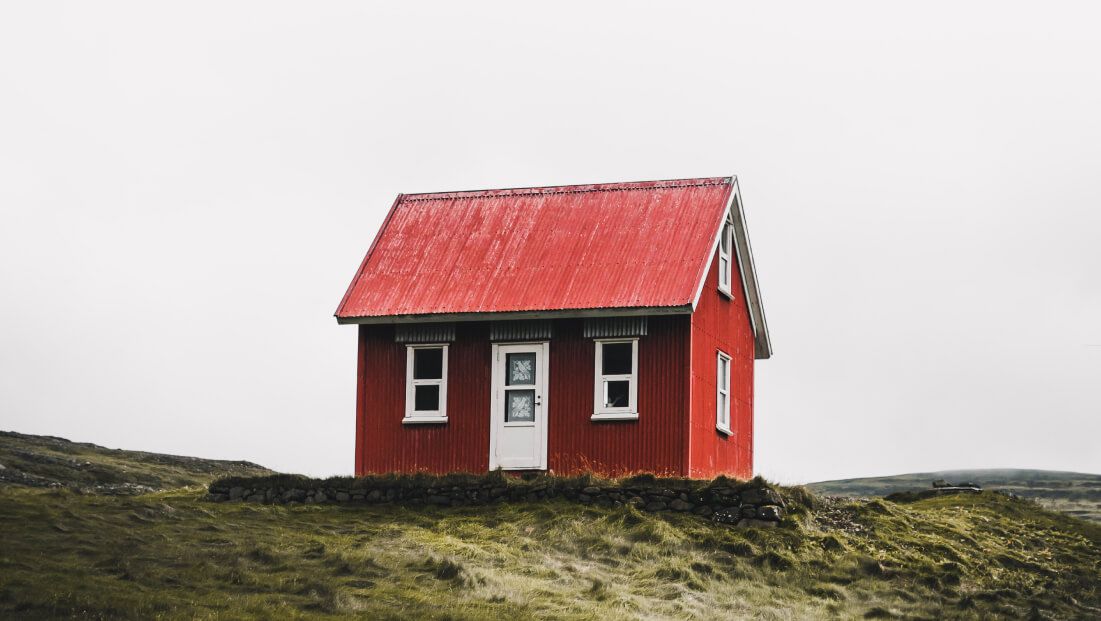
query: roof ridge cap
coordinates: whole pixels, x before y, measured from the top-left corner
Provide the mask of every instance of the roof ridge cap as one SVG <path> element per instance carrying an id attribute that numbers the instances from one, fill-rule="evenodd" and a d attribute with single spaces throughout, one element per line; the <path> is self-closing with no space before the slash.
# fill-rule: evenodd
<path id="1" fill-rule="evenodd" d="M 600 184 L 580 184 L 576 185 L 494 189 L 408 194 L 401 195 L 400 202 L 426 202 L 430 201 L 541 195 L 575 194 L 601 192 L 636 191 L 669 188 L 679 188 L 726 185 L 733 183 L 733 176 L 728 177 L 696 178 L 666 180 L 604 183 Z"/>

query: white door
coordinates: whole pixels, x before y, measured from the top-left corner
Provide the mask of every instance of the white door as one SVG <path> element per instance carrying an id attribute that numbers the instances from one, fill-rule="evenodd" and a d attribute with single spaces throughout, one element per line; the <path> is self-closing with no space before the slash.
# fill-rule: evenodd
<path id="1" fill-rule="evenodd" d="M 547 469 L 547 362 L 549 354 L 549 342 L 524 344 L 494 344 L 491 413 L 490 469 Z"/>

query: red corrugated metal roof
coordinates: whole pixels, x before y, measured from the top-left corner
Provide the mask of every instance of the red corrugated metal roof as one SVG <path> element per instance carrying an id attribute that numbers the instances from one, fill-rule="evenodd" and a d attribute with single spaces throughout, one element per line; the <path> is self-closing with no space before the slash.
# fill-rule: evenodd
<path id="1" fill-rule="evenodd" d="M 707 266 L 733 187 L 732 177 L 407 195 L 398 196 L 335 315 L 340 319 L 413 315 L 673 307 L 692 306 L 698 284 Z"/>

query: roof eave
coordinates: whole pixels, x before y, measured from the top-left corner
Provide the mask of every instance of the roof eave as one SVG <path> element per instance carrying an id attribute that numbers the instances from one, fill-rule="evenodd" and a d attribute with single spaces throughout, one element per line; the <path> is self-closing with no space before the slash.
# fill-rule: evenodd
<path id="1" fill-rule="evenodd" d="M 572 309 L 541 310 L 529 311 L 509 311 L 391 315 L 348 317 L 336 316 L 337 322 L 342 325 L 369 324 L 386 324 L 432 322 L 505 320 L 576 318 L 596 317 L 689 314 L 694 310 L 691 304 L 673 306 Z"/>

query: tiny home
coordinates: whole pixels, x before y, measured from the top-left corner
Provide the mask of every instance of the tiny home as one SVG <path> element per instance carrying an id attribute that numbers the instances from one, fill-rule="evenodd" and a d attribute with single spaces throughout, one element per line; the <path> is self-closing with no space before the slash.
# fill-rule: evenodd
<path id="1" fill-rule="evenodd" d="M 643 182 L 398 195 L 335 313 L 339 323 L 358 325 L 355 469 L 357 475 L 388 472 L 466 472 L 543 470 L 561 474 L 589 471 L 613 477 L 638 472 L 699 478 L 727 475 L 748 479 L 753 473 L 753 361 L 770 357 L 771 348 L 736 178 L 730 177 Z"/>

